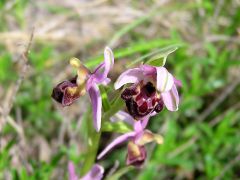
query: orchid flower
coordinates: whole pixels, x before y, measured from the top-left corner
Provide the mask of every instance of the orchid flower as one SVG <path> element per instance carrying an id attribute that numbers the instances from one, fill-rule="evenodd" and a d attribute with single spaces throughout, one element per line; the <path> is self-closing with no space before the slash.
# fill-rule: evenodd
<path id="1" fill-rule="evenodd" d="M 146 150 L 144 146 L 144 145 L 153 141 L 157 142 L 159 144 L 163 144 L 163 139 L 161 135 L 155 134 L 148 130 L 144 130 L 148 122 L 149 118 L 149 116 L 145 116 L 141 121 L 136 121 L 128 114 L 122 111 L 119 111 L 116 116 L 117 117 L 133 126 L 135 131 L 126 133 L 118 137 L 112 142 L 98 155 L 97 159 L 100 159 L 105 155 L 112 149 L 118 145 L 126 141 L 128 141 L 128 145 L 127 149 L 128 149 L 126 160 L 126 164 L 128 165 L 132 165 L 136 167 L 141 167 L 145 161 L 147 154 Z M 112 117 L 111 121 L 116 121 L 115 117 L 114 120 Z"/>
<path id="2" fill-rule="evenodd" d="M 129 112 L 135 119 L 139 119 L 149 114 L 158 113 L 162 110 L 164 105 L 165 105 L 168 110 L 173 111 L 178 111 L 179 97 L 178 92 L 176 86 L 181 86 L 181 82 L 173 77 L 167 70 L 165 67 L 158 67 L 147 65 L 142 65 L 138 68 L 130 69 L 122 73 L 119 77 L 114 85 L 116 90 L 124 85 L 129 83 L 134 84 L 127 88 L 123 91 L 121 95 L 122 99 L 125 100 L 126 105 Z"/>
<path id="3" fill-rule="evenodd" d="M 104 171 L 103 167 L 97 164 L 95 164 L 92 168 L 84 177 L 80 178 L 79 179 L 75 172 L 75 168 L 73 163 L 69 161 L 68 166 L 69 180 L 101 180 L 103 176 Z"/>
<path id="4" fill-rule="evenodd" d="M 101 117 L 102 101 L 100 92 L 98 86 L 100 84 L 107 85 L 111 80 L 107 77 L 110 70 L 113 66 L 114 62 L 113 52 L 110 48 L 106 47 L 104 53 L 104 62 L 99 65 L 92 73 L 81 63 L 81 61 L 76 58 L 71 58 L 70 63 L 77 71 L 77 76 L 69 80 L 66 80 L 60 83 L 53 89 L 52 96 L 55 100 L 64 106 L 68 106 L 72 104 L 72 103 L 81 96 L 83 96 L 87 91 L 89 95 L 91 100 L 93 110 L 93 114 L 94 126 L 97 132 L 99 131 L 101 126 Z"/>

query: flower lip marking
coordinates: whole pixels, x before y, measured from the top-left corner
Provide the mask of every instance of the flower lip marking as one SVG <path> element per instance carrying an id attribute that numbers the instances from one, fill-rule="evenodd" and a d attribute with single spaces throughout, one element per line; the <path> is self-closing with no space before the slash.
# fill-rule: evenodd
<path id="1" fill-rule="evenodd" d="M 69 80 L 64 81 L 60 83 L 54 88 L 51 96 L 58 102 L 62 104 L 63 106 L 67 106 L 71 105 L 73 101 L 80 97 L 81 93 L 79 92 L 78 91 L 78 87 L 76 83 L 77 77 L 76 75 L 75 77 Z"/>
<path id="2" fill-rule="evenodd" d="M 139 84 L 135 85 L 135 84 L 128 88 L 127 88 L 122 92 L 121 97 L 125 102 L 128 110 L 129 112 L 136 120 L 141 118 L 145 116 L 154 111 L 158 113 L 159 112 L 163 109 L 163 102 L 161 98 L 159 98 L 160 96 L 156 90 L 156 88 L 154 87 L 152 82 L 148 82 L 144 85 L 142 81 Z"/>

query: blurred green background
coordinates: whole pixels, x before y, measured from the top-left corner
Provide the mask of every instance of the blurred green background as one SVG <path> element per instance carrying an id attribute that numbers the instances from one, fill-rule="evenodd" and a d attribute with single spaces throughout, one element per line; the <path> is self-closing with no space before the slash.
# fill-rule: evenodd
<path id="1" fill-rule="evenodd" d="M 102 59 L 101 54 L 105 46 L 109 45 L 114 51 L 116 63 L 110 76 L 113 83 L 120 73 L 126 70 L 126 65 L 152 51 L 171 45 L 179 45 L 179 49 L 168 57 L 166 65 L 170 72 L 183 82 L 183 86 L 180 90 L 181 98 L 180 106 L 177 112 L 171 113 L 165 110 L 150 121 L 149 127 L 152 131 L 161 133 L 165 139 L 164 145 L 159 146 L 152 144 L 148 145 L 148 160 L 142 169 L 125 168 L 126 145 L 121 146 L 98 163 L 105 167 L 106 175 L 111 179 L 111 171 L 113 166 L 122 173 L 121 179 L 157 180 L 168 179 L 240 179 L 240 110 L 240 50 L 240 0 L 184 0 L 180 1 L 164 0 L 135 1 L 131 0 L 85 0 L 67 0 L 63 1 L 53 0 L 0 0 L 0 7 L 0 136 L 0 179 L 67 179 L 67 162 L 69 158 L 77 165 L 76 169 L 80 171 L 87 143 L 85 129 L 88 97 L 82 97 L 70 107 L 62 109 L 50 97 L 53 86 L 74 74 L 67 61 L 72 57 L 77 57 L 86 63 L 87 67 L 94 68 Z M 35 28 L 27 69 L 22 55 L 28 44 L 33 27 Z M 104 148 L 117 134 L 108 132 L 103 134 L 100 150 Z"/>

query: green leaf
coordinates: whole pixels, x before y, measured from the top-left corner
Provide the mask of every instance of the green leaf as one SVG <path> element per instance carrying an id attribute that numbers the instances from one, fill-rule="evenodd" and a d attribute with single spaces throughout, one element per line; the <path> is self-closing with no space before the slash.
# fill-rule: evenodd
<path id="1" fill-rule="evenodd" d="M 104 114 L 102 120 L 103 118 L 105 122 L 106 121 L 112 116 L 116 113 L 122 108 L 123 108 L 124 104 L 124 101 L 121 99 L 120 94 L 116 94 L 116 98 L 112 101 L 110 106 L 111 108 Z"/>
<path id="2" fill-rule="evenodd" d="M 152 50 L 152 49 L 157 48 L 164 46 L 166 46 L 172 44 L 176 44 L 183 43 L 178 41 L 180 40 L 164 39 L 160 38 L 162 39 L 155 39 L 151 40 L 146 43 L 146 41 L 139 41 L 135 43 L 130 44 L 125 48 L 113 49 L 114 51 L 114 56 L 116 60 L 116 61 L 120 59 L 121 58 L 133 55 L 137 53 L 141 53 Z M 103 57 L 102 53 L 101 55 L 97 56 L 93 58 L 88 59 L 84 65 L 88 68 L 91 68 L 97 65 L 102 61 Z"/>
<path id="3" fill-rule="evenodd" d="M 114 122 L 105 121 L 103 122 L 102 131 L 105 132 L 109 132 L 124 133 L 132 131 L 132 129 L 129 125 L 122 121 Z"/>
<path id="4" fill-rule="evenodd" d="M 103 86 L 99 86 L 100 92 L 101 92 L 102 102 L 103 108 L 105 112 L 109 110 L 110 108 L 110 104 L 106 90 L 107 89 Z"/>
<path id="5" fill-rule="evenodd" d="M 164 66 L 167 58 L 169 54 L 170 54 L 177 50 L 178 48 L 178 46 L 174 45 L 170 45 L 172 46 L 169 46 L 159 50 L 158 51 L 154 56 L 150 57 L 151 58 L 144 63 L 147 64 L 154 66 Z"/>
<path id="6" fill-rule="evenodd" d="M 176 50 L 177 50 L 180 45 L 171 45 L 164 48 L 158 49 L 157 49 L 138 58 L 132 62 L 127 66 L 128 68 L 133 66 L 134 65 L 138 63 L 143 62 L 146 64 L 152 65 L 155 66 L 164 66 L 164 65 L 166 61 L 167 56 Z"/>
<path id="7" fill-rule="evenodd" d="M 20 174 L 19 172 L 21 178 L 19 179 L 24 180 L 30 179 L 29 178 L 29 177 L 26 169 L 24 167 L 20 170 Z"/>
<path id="8" fill-rule="evenodd" d="M 50 163 L 52 167 L 53 165 L 53 167 L 56 166 L 65 154 L 66 153 L 59 151 L 61 152 L 57 152 L 52 158 Z"/>
<path id="9" fill-rule="evenodd" d="M 17 73 L 15 67 L 14 69 L 14 64 L 11 59 L 11 57 L 9 53 L 2 53 L 0 57 L 0 82 L 4 84 L 7 83 L 9 83 L 10 80 L 16 80 L 17 78 Z M 11 72 L 11 76 L 9 76 L 9 72 Z"/>

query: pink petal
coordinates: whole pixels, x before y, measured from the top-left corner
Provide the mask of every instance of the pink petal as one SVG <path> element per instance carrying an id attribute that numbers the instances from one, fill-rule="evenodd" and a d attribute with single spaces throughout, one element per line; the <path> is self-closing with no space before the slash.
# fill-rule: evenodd
<path id="1" fill-rule="evenodd" d="M 75 168 L 73 163 L 71 161 L 70 163 L 69 161 L 68 166 L 69 180 L 78 180 L 78 178 L 75 172 Z"/>
<path id="2" fill-rule="evenodd" d="M 115 89 L 118 89 L 124 85 L 128 83 L 136 83 L 142 80 L 144 76 L 143 77 L 143 73 L 141 69 L 139 68 L 132 68 L 134 69 L 130 69 L 122 73 L 117 80 L 114 85 Z"/>
<path id="3" fill-rule="evenodd" d="M 105 63 L 105 67 L 107 63 L 108 64 L 110 65 L 110 69 L 113 67 L 114 63 L 114 56 L 112 51 L 109 47 L 105 47 L 104 53 Z"/>
<path id="4" fill-rule="evenodd" d="M 101 79 L 95 74 L 91 74 L 93 75 L 90 75 L 87 81 L 86 86 L 86 90 L 88 91 L 91 87 L 93 84 L 97 84 L 100 83 L 105 86 L 110 83 L 111 79 L 106 77 L 107 78 Z"/>
<path id="5" fill-rule="evenodd" d="M 97 159 L 100 159 L 113 148 L 117 145 L 126 141 L 130 138 L 135 136 L 137 134 L 134 132 L 131 132 L 124 134 L 118 137 L 112 142 L 98 155 Z"/>
<path id="6" fill-rule="evenodd" d="M 120 110 L 121 111 L 118 111 L 115 115 L 110 118 L 110 119 L 112 122 L 123 121 L 131 125 L 133 125 L 135 121 L 134 120 L 129 114 L 125 112 Z"/>
<path id="7" fill-rule="evenodd" d="M 140 70 L 141 68 L 144 73 L 144 75 L 155 75 L 156 73 L 156 67 L 148 65 L 144 64 L 146 65 L 141 65 L 140 68 Z"/>
<path id="8" fill-rule="evenodd" d="M 111 81 L 111 79 L 109 78 L 105 78 L 102 82 L 101 84 L 105 86 L 109 84 Z"/>
<path id="9" fill-rule="evenodd" d="M 145 129 L 147 125 L 151 115 L 146 115 L 148 116 L 143 117 L 141 120 L 142 129 Z"/>
<path id="10" fill-rule="evenodd" d="M 174 77 L 174 84 L 178 87 L 182 87 L 182 82 Z"/>
<path id="11" fill-rule="evenodd" d="M 102 101 L 100 92 L 98 86 L 96 84 L 92 84 L 92 85 L 89 90 L 88 90 L 92 105 L 93 113 L 94 126 L 97 132 L 99 132 L 99 131 L 101 127 L 101 117 L 102 111 L 101 113 L 102 105 Z"/>
<path id="12" fill-rule="evenodd" d="M 173 86 L 174 82 L 173 76 L 168 72 L 166 68 L 162 67 L 157 67 L 157 87 L 158 91 L 163 92 L 169 91 Z"/>
<path id="13" fill-rule="evenodd" d="M 139 121 L 135 121 L 134 124 L 134 131 L 137 133 L 139 133 L 143 131 L 142 123 L 141 120 L 137 120 Z"/>
<path id="14" fill-rule="evenodd" d="M 97 164 L 95 164 L 92 168 L 85 176 L 80 179 L 81 180 L 101 180 L 103 176 L 104 172 L 104 171 L 103 167 Z"/>
<path id="15" fill-rule="evenodd" d="M 101 64 L 97 66 L 97 67 L 92 74 L 96 74 L 99 70 L 100 71 L 101 68 L 103 68 L 105 63 L 103 61 Z"/>
<path id="16" fill-rule="evenodd" d="M 177 86 L 173 85 L 172 89 L 169 91 L 162 93 L 161 95 L 163 99 L 164 103 L 168 110 L 172 111 L 176 111 L 178 110 L 179 98 L 178 92 L 176 87 Z"/>
<path id="17" fill-rule="evenodd" d="M 114 62 L 114 58 L 112 50 L 108 47 L 106 47 L 104 51 L 104 63 L 101 64 L 97 67 L 92 75 L 93 76 L 95 76 L 94 81 L 95 79 L 96 83 L 102 83 L 102 81 L 104 81 L 107 77 L 110 70 L 113 66 Z M 99 72 L 102 70 L 103 68 L 103 72 Z"/>

